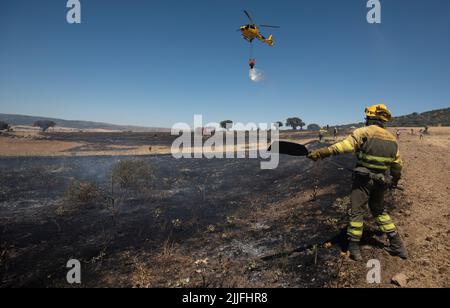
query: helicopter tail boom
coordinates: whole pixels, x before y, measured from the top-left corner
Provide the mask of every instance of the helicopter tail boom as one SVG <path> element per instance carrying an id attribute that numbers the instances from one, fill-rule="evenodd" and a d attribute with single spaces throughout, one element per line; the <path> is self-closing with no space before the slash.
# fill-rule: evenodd
<path id="1" fill-rule="evenodd" d="M 265 40 L 265 41 L 269 46 L 273 46 L 274 44 L 273 39 L 273 35 L 270 35 L 268 39 Z"/>

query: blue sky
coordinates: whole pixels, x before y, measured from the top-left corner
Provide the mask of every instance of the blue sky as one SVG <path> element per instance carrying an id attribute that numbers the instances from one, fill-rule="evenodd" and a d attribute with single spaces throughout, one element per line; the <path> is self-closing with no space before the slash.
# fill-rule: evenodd
<path id="1" fill-rule="evenodd" d="M 450 0 L 382 0 L 382 25 L 371 25 L 366 22 L 366 0 L 279 0 L 275 1 L 201 0 L 82 0 L 82 25 L 69 25 L 66 21 L 66 0 L 1 0 L 0 5 L 0 113 L 14 113 L 137 125 L 170 127 L 176 122 L 192 122 L 194 114 L 202 114 L 207 122 L 229 119 L 242 122 L 273 122 L 299 115 L 306 123 L 335 124 L 360 121 L 365 106 L 374 103 L 387 103 L 396 115 L 450 107 Z M 256 42 L 254 50 L 257 66 L 267 75 L 263 83 L 252 83 L 248 77 L 249 46 L 235 30 L 247 21 L 242 9 L 249 9 L 257 23 L 281 25 L 281 29 L 273 30 L 276 43 L 274 49 Z"/>

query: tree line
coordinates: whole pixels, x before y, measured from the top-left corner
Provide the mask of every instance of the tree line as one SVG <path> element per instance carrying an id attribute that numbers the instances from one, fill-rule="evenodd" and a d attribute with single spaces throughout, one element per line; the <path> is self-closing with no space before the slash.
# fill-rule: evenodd
<path id="1" fill-rule="evenodd" d="M 279 121 L 274 123 L 280 128 L 286 126 L 286 127 L 290 127 L 294 130 L 300 129 L 301 131 L 306 125 L 306 124 L 301 118 L 297 117 L 291 117 L 286 120 L 286 122 Z M 231 120 L 225 120 L 221 122 L 220 123 L 220 127 L 224 129 L 228 129 L 232 128 L 234 122 Z M 321 126 L 317 124 L 313 123 L 307 126 L 307 130 L 320 130 Z"/>
<path id="2" fill-rule="evenodd" d="M 35 127 L 39 127 L 42 131 L 42 132 L 46 132 L 49 128 L 57 126 L 55 125 L 57 124 L 53 121 L 49 120 L 41 120 L 34 122 L 33 126 Z M 3 121 L 0 121 L 0 131 L 8 131 L 12 130 L 11 125 Z"/>

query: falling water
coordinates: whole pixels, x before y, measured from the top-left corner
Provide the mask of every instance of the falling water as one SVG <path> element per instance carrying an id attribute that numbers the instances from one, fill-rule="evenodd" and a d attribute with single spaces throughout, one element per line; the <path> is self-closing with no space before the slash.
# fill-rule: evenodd
<path id="1" fill-rule="evenodd" d="M 264 76 L 263 72 L 259 70 L 254 68 L 255 69 L 250 69 L 249 73 L 249 77 L 251 81 L 256 82 L 254 83 L 260 82 L 264 80 Z"/>

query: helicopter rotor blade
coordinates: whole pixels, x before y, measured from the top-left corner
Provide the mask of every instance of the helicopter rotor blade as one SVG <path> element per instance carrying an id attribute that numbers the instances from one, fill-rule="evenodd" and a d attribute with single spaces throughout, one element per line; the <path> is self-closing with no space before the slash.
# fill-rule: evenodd
<path id="1" fill-rule="evenodd" d="M 270 28 L 280 28 L 280 26 L 276 26 L 266 25 L 259 25 L 259 27 Z"/>
<path id="2" fill-rule="evenodd" d="M 252 24 L 255 24 L 252 18 L 249 13 L 245 10 L 244 9 L 244 13 L 245 13 Z"/>

